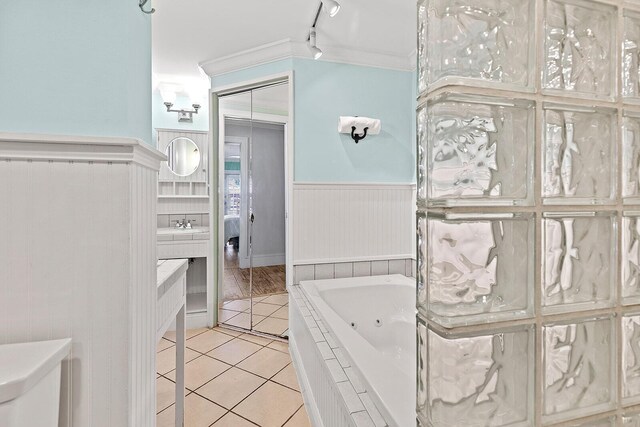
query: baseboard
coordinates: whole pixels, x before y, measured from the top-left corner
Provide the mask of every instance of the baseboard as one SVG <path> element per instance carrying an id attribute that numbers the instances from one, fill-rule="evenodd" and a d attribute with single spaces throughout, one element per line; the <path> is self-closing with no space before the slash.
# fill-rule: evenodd
<path id="1" fill-rule="evenodd" d="M 307 376 L 296 345 L 294 336 L 290 335 L 289 338 L 289 350 L 303 398 L 305 407 L 311 423 L 312 427 L 324 427 L 313 393 L 309 384 Z"/>
<path id="2" fill-rule="evenodd" d="M 260 267 L 280 265 L 285 265 L 285 254 L 276 254 L 272 255 L 253 255 L 253 267 Z M 249 268 L 249 258 L 240 258 L 239 263 L 240 269 Z"/>

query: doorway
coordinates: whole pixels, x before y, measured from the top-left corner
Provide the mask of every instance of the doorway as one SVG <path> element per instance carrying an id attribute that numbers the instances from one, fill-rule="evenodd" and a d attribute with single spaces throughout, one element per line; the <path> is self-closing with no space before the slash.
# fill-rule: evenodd
<path id="1" fill-rule="evenodd" d="M 287 231 L 287 139 L 289 87 L 285 81 L 219 96 L 219 184 L 219 237 L 218 242 L 220 271 L 218 285 L 218 324 L 225 326 L 285 338 L 288 334 L 288 296 L 286 288 Z"/>

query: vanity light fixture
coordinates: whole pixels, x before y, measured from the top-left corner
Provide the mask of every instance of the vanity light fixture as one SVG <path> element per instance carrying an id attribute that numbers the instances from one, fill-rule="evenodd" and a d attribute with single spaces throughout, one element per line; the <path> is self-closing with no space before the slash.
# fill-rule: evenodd
<path id="1" fill-rule="evenodd" d="M 315 27 L 311 27 L 309 34 L 308 45 L 309 49 L 313 55 L 313 59 L 315 60 L 319 59 L 322 55 L 323 54 L 322 50 L 317 47 L 316 42 L 316 32 Z"/>
<path id="2" fill-rule="evenodd" d="M 164 102 L 165 107 L 167 108 L 167 112 L 174 112 L 178 113 L 178 122 L 193 123 L 193 114 L 197 114 L 199 109 L 202 107 L 198 104 L 192 104 L 193 110 L 177 109 L 172 109 L 173 103 L 169 102 Z"/>
<path id="3" fill-rule="evenodd" d="M 339 11 L 341 7 L 341 5 L 335 0 L 322 0 L 322 4 L 326 13 L 331 17 L 334 17 Z"/>

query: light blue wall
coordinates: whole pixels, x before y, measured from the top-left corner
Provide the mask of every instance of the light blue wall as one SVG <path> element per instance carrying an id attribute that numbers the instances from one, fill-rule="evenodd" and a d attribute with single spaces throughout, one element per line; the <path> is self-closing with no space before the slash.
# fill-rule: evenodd
<path id="1" fill-rule="evenodd" d="M 415 182 L 415 73 L 305 59 L 294 59 L 274 62 L 216 77 L 212 81 L 213 88 L 265 77 L 275 74 L 294 70 L 295 163 L 295 180 L 299 182 L 361 182 L 400 183 Z M 338 117 L 342 116 L 366 116 L 381 119 L 383 132 L 355 144 L 350 135 L 337 133 Z"/>
<path id="2" fill-rule="evenodd" d="M 157 133 L 155 129 L 172 129 L 190 131 L 209 131 L 209 106 L 208 102 L 203 102 L 197 114 L 193 114 L 193 123 L 178 122 L 178 113 L 168 113 L 162 99 L 159 91 L 154 91 L 152 99 L 152 113 L 153 135 L 153 140 L 152 145 L 157 146 Z M 186 96 L 177 96 L 173 109 L 180 109 L 182 108 L 192 110 L 191 100 Z"/>
<path id="3" fill-rule="evenodd" d="M 413 127 L 414 117 L 413 109 L 412 77 L 413 73 L 376 68 L 302 59 L 295 59 L 294 63 L 295 81 L 295 175 L 296 181 L 315 182 L 414 182 L 415 155 Z M 381 119 L 383 129 L 379 135 L 370 136 L 356 144 L 348 134 L 338 134 L 337 127 L 339 116 L 357 116 Z"/>
<path id="4" fill-rule="evenodd" d="M 0 131 L 101 136 L 117 136 L 138 137 L 151 144 L 151 18 L 140 11 L 135 0 L 84 0 L 59 0 L 53 1 L 31 0 L 8 1 L 2 0 L 0 6 Z"/>

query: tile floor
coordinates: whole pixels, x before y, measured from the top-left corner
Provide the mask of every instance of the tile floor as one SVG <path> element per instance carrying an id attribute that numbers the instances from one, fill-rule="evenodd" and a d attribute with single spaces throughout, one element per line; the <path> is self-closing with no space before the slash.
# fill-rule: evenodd
<path id="1" fill-rule="evenodd" d="M 223 328 L 187 330 L 185 382 L 185 427 L 249 427 L 253 426 L 270 427 L 311 427 L 286 343 L 241 333 Z M 157 427 L 174 426 L 175 378 L 175 333 L 168 332 L 158 345 L 157 370 Z"/>
<path id="2" fill-rule="evenodd" d="M 253 298 L 253 326 L 256 331 L 277 336 L 287 336 L 288 332 L 288 293 L 281 293 L 272 295 Z M 248 329 L 250 328 L 250 298 L 222 302 L 219 312 L 219 322 L 223 324 Z"/>

